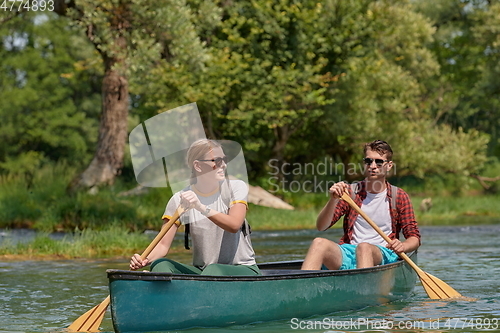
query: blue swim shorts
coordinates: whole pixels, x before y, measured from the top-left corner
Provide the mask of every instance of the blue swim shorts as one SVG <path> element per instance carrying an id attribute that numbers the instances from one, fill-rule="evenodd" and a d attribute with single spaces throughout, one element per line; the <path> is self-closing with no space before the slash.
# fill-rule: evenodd
<path id="1" fill-rule="evenodd" d="M 357 245 L 347 244 L 343 244 L 339 245 L 342 253 L 342 264 L 339 270 L 352 269 L 356 269 L 356 249 Z M 382 256 L 382 260 L 381 265 L 392 263 L 397 261 L 399 257 L 395 252 L 383 246 L 377 245 L 381 251 Z"/>

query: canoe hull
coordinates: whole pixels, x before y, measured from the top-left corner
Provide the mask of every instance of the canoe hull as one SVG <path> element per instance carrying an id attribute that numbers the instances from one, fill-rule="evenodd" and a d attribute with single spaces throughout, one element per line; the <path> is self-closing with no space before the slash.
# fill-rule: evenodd
<path id="1" fill-rule="evenodd" d="M 411 294 L 417 278 L 412 269 L 402 262 L 372 268 L 341 271 L 302 271 L 291 269 L 293 262 L 286 262 L 290 267 L 279 269 L 281 263 L 262 265 L 264 275 L 256 277 L 214 277 L 206 276 L 108 270 L 108 277 L 110 282 L 111 312 L 115 331 L 119 333 L 132 332 L 164 331 L 194 327 L 217 327 L 283 319 L 301 318 L 347 310 L 353 310 L 406 298 Z"/>

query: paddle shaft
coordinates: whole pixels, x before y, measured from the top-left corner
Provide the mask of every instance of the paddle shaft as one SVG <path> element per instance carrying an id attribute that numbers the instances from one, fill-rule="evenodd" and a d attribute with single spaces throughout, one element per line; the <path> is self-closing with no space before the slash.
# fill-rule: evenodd
<path id="1" fill-rule="evenodd" d="M 345 201 L 363 217 L 374 229 L 388 244 L 392 241 L 365 213 L 360 208 L 352 199 L 347 193 L 344 193 L 341 198 Z M 417 272 L 424 272 L 403 252 L 397 254 L 403 259 Z"/>
<path id="2" fill-rule="evenodd" d="M 172 217 L 167 223 L 163 225 L 160 231 L 150 244 L 141 255 L 141 259 L 144 260 L 152 251 L 174 224 L 180 217 L 185 211 L 181 206 L 179 206 Z"/>
<path id="3" fill-rule="evenodd" d="M 68 328 L 69 331 L 76 332 L 91 332 L 98 331 L 100 325 L 104 317 L 104 315 L 110 303 L 110 296 L 108 295 L 102 302 L 91 309 L 74 321 Z M 167 223 L 163 225 L 159 233 L 141 255 L 141 259 L 144 260 L 152 251 L 179 218 L 185 211 L 181 206 L 179 206 L 172 217 Z"/>
<path id="4" fill-rule="evenodd" d="M 463 298 L 463 296 L 458 292 L 441 280 L 427 273 L 422 270 L 403 252 L 397 254 L 408 263 L 415 271 L 419 277 L 423 287 L 426 292 L 431 299 L 452 299 Z M 344 200 L 364 218 L 377 232 L 386 242 L 390 243 L 391 239 L 366 215 L 347 193 L 344 193 L 341 198 Z"/>

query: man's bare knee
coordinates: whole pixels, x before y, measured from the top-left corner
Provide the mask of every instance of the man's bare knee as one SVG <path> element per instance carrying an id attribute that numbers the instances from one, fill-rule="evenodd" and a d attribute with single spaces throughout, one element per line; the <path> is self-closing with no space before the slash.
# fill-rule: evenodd
<path id="1" fill-rule="evenodd" d="M 381 253 L 378 247 L 375 245 L 367 243 L 361 243 L 357 245 L 356 250 L 357 267 L 360 268 L 371 267 L 380 264 L 382 259 Z"/>
<path id="2" fill-rule="evenodd" d="M 321 250 L 325 251 L 331 244 L 329 243 L 333 243 L 329 240 L 324 238 L 318 237 L 312 240 L 311 248 L 313 248 L 316 250 Z"/>
<path id="3" fill-rule="evenodd" d="M 325 238 L 317 237 L 312 242 L 301 269 L 320 269 L 323 264 L 327 266 L 330 269 L 338 269 L 341 263 L 341 259 L 337 258 L 342 255 L 341 254 L 337 244 Z M 338 263 L 340 260 L 340 264 Z"/>
<path id="4" fill-rule="evenodd" d="M 364 242 L 359 244 L 358 244 L 356 248 L 356 253 L 364 254 L 368 253 L 372 253 L 374 245 Z"/>
<path id="5" fill-rule="evenodd" d="M 342 255 L 339 245 L 334 242 L 330 240 L 322 238 L 316 238 L 319 247 L 321 247 L 323 256 L 323 264 L 329 269 L 334 270 L 339 269 L 342 263 Z"/>

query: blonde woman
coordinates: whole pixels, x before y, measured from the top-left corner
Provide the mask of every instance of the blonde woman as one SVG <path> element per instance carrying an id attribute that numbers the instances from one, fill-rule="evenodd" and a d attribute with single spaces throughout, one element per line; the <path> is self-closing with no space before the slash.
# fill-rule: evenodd
<path id="1" fill-rule="evenodd" d="M 217 275 L 260 275 L 260 271 L 256 264 L 254 251 L 251 243 L 249 229 L 246 219 L 248 186 L 245 182 L 238 180 L 227 180 L 226 175 L 227 160 L 221 145 L 217 141 L 202 139 L 192 143 L 187 153 L 187 162 L 192 171 L 190 186 L 174 194 L 167 204 L 163 217 L 164 223 L 168 222 L 180 203 L 185 207 L 192 207 L 181 218 L 182 223 L 189 224 L 193 247 L 193 266 L 187 265 L 165 258 L 169 250 L 180 223 L 174 224 L 160 242 L 145 260 L 141 260 L 140 255 L 136 253 L 131 259 L 130 268 L 136 270 L 151 264 L 151 271 L 190 274 Z"/>

